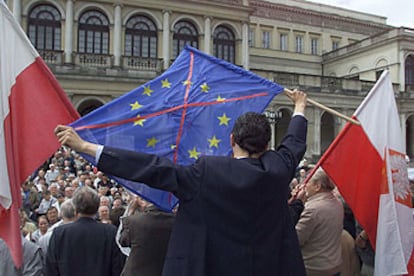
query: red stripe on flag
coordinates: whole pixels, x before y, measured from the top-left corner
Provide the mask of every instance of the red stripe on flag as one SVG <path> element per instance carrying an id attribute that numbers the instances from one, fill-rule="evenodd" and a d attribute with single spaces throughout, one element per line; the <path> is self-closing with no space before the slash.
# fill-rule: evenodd
<path id="1" fill-rule="evenodd" d="M 16 82 L 12 89 L 9 99 L 10 111 L 10 126 L 11 140 L 5 143 L 8 147 L 12 147 L 13 151 L 13 164 L 16 174 L 16 183 L 22 184 L 25 179 L 57 150 L 60 146 L 54 134 L 55 127 L 59 124 L 67 124 L 76 120 L 79 116 L 64 92 L 44 62 L 41 58 L 37 58 L 34 63 L 29 66 L 16 78 Z"/>
<path id="2" fill-rule="evenodd" d="M 55 152 L 60 146 L 54 134 L 54 128 L 59 124 L 67 124 L 77 119 L 79 116 L 64 92 L 42 59 L 38 57 L 33 63 L 29 65 L 18 75 L 9 95 L 9 112 L 5 118 L 4 124 L 5 144 L 10 188 L 12 193 L 12 207 L 7 210 L 3 209 L 1 215 L 0 236 L 10 248 L 16 265 L 20 266 L 22 262 L 19 217 L 17 212 L 21 204 L 20 186 L 28 176 Z"/>
<path id="3" fill-rule="evenodd" d="M 180 126 L 176 140 L 176 145 L 173 158 L 174 163 L 176 163 L 177 162 L 179 147 L 180 142 L 182 134 L 185 121 L 185 118 L 187 110 L 188 98 L 190 90 L 192 83 L 191 83 L 193 71 L 194 59 L 194 53 L 190 51 L 190 60 L 188 76 L 186 82 L 187 80 L 186 91 L 184 97 L 184 101 L 183 105 L 184 105 L 181 118 Z"/>
<path id="4" fill-rule="evenodd" d="M 137 117 L 124 119 L 116 121 L 106 123 L 89 125 L 81 126 L 75 128 L 76 131 L 87 129 L 93 129 L 109 127 L 116 126 L 137 121 L 151 118 L 165 114 L 169 113 L 185 108 L 203 106 L 207 106 L 221 104 L 229 102 L 240 101 L 249 99 L 257 97 L 267 96 L 270 94 L 267 92 L 262 92 L 260 93 L 232 98 L 219 101 L 205 102 L 201 102 L 189 103 L 185 105 L 180 105 L 145 115 L 143 115 L 138 118 Z"/>
<path id="5" fill-rule="evenodd" d="M 341 194 L 352 210 L 357 220 L 368 234 L 372 246 L 375 250 L 377 228 L 379 201 L 382 183 L 384 183 L 384 164 L 382 159 L 369 140 L 362 127 L 348 123 L 345 128 L 332 144 L 319 163 L 337 186 Z"/>

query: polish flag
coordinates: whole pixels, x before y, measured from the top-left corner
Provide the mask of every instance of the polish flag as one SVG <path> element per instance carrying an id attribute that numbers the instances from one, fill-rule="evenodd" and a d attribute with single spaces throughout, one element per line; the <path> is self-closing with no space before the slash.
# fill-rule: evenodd
<path id="1" fill-rule="evenodd" d="M 33 47 L 27 37 L 14 18 L 3 1 L 0 1 L 0 134 L 0 238 L 5 241 L 10 250 L 17 267 L 22 265 L 22 255 L 20 225 L 18 213 L 18 209 L 21 205 L 21 185 L 27 178 L 32 173 L 60 147 L 53 131 L 57 124 L 66 124 L 76 120 L 79 116 L 64 92 L 47 66 Z"/>
<path id="2" fill-rule="evenodd" d="M 322 157 L 316 167 L 322 166 L 325 171 L 335 183 L 345 200 L 349 205 L 358 221 L 365 230 L 376 253 L 375 258 L 375 275 L 398 275 L 407 274 L 407 264 L 413 265 L 411 257 L 413 252 L 414 242 L 414 224 L 406 162 L 400 122 L 389 73 L 385 71 L 354 114 L 354 118 L 358 120 L 361 125 L 347 124 Z M 410 275 L 414 275 L 414 271 L 410 271 Z"/>

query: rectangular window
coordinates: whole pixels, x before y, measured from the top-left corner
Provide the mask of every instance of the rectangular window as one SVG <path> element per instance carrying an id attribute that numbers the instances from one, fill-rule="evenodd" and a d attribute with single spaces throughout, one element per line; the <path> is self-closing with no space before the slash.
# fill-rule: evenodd
<path id="1" fill-rule="evenodd" d="M 109 52 L 108 45 L 109 47 L 109 33 L 105 32 L 103 33 L 102 34 L 102 47 L 101 54 L 108 54 Z"/>
<path id="2" fill-rule="evenodd" d="M 50 26 L 46 26 L 45 32 L 46 40 L 45 50 L 54 50 L 53 47 L 53 28 Z"/>
<path id="3" fill-rule="evenodd" d="M 38 30 L 37 47 L 39 49 L 43 49 L 41 50 L 45 49 L 45 36 L 44 38 L 45 32 L 45 27 L 43 26 L 38 26 Z"/>
<path id="4" fill-rule="evenodd" d="M 335 50 L 339 48 L 339 41 L 334 40 L 333 42 L 332 40 L 332 50 Z"/>
<path id="5" fill-rule="evenodd" d="M 249 32 L 249 47 L 255 47 L 255 32 L 251 30 Z"/>
<path id="6" fill-rule="evenodd" d="M 96 54 L 102 54 L 102 47 L 101 43 L 102 33 L 98 32 L 95 32 L 94 35 L 94 44 L 93 53 Z"/>
<path id="7" fill-rule="evenodd" d="M 297 37 L 296 35 L 296 52 L 298 53 L 302 53 L 303 51 L 303 36 L 298 35 Z"/>
<path id="8" fill-rule="evenodd" d="M 289 50 L 288 49 L 288 35 L 286 34 L 280 34 L 280 50 L 285 51 Z"/>
<path id="9" fill-rule="evenodd" d="M 141 56 L 145 58 L 149 57 L 149 38 L 148 36 L 144 36 L 143 38 L 142 36 L 142 49 Z M 139 43 L 138 45 L 140 45 Z"/>
<path id="10" fill-rule="evenodd" d="M 150 40 L 150 57 L 152 58 L 156 58 L 157 45 L 157 41 L 156 37 L 151 37 Z"/>
<path id="11" fill-rule="evenodd" d="M 54 35 L 55 39 L 54 46 L 54 50 L 61 50 L 61 39 L 60 41 L 61 35 L 61 29 L 59 28 L 55 28 L 55 33 Z"/>
<path id="12" fill-rule="evenodd" d="M 262 36 L 263 36 L 262 39 L 262 47 L 266 49 L 269 49 L 270 47 L 270 32 L 266 31 L 263 31 Z"/>
<path id="13" fill-rule="evenodd" d="M 85 48 L 85 31 L 83 30 L 79 30 L 79 35 L 78 48 L 80 53 L 85 53 L 86 49 Z"/>
<path id="14" fill-rule="evenodd" d="M 318 55 L 318 39 L 314 38 L 312 38 L 311 41 L 311 54 L 314 55 Z"/>

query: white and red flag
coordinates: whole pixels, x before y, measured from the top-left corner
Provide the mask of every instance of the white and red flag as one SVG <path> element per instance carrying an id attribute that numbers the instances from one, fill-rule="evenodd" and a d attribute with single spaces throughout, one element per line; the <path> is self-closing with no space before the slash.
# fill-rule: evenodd
<path id="1" fill-rule="evenodd" d="M 392 85 L 388 71 L 385 71 L 356 111 L 353 117 L 359 121 L 360 125 L 348 123 L 321 158 L 316 167 L 321 166 L 336 184 L 340 192 L 353 211 L 356 218 L 365 230 L 376 253 L 375 258 L 375 275 L 400 275 L 408 273 L 407 267 L 413 265 L 412 255 L 414 244 L 414 222 L 405 156 L 405 149 L 402 137 L 401 127 Z M 414 271 L 410 271 L 410 275 L 414 275 Z"/>
<path id="2" fill-rule="evenodd" d="M 0 0 L 0 237 L 7 243 L 17 267 L 22 264 L 21 239 L 18 209 L 21 205 L 21 185 L 31 173 L 53 154 L 60 146 L 55 136 L 53 131 L 57 124 L 67 124 L 80 117 L 53 75 L 32 45 L 23 31 L 13 17 L 4 2 Z"/>

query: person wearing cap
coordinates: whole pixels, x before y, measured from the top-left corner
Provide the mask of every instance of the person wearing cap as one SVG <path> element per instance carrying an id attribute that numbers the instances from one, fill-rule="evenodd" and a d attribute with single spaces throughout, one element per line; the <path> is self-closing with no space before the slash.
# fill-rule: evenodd
<path id="1" fill-rule="evenodd" d="M 56 169 L 55 163 L 54 165 L 53 163 L 49 165 L 49 170 L 45 173 L 45 177 L 46 183 L 50 185 L 53 181 L 55 181 L 57 177 L 58 177 L 60 173 L 58 169 Z"/>

